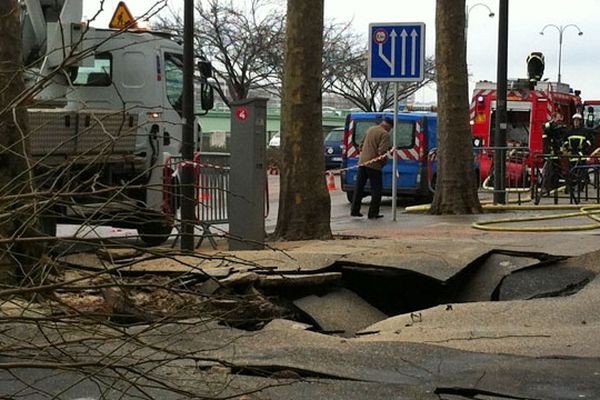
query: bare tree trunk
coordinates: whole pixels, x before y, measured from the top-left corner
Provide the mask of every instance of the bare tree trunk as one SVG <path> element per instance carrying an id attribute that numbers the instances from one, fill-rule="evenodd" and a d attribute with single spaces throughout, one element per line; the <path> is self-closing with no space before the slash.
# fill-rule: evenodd
<path id="1" fill-rule="evenodd" d="M 275 234 L 276 238 L 287 240 L 325 239 L 331 237 L 330 218 L 330 198 L 325 184 L 324 171 L 322 120 L 322 99 L 321 92 L 324 4 L 323 0 L 288 0 L 287 15 L 287 25 L 282 106 L 282 156 L 281 183 L 278 220 Z"/>
<path id="2" fill-rule="evenodd" d="M 20 97 L 25 90 L 22 74 L 23 70 L 20 19 L 20 9 L 17 0 L 1 0 L 0 5 L 0 66 L 0 215 L 0 240 L 22 234 L 21 222 L 32 215 L 18 212 L 20 204 L 14 203 L 7 203 L 4 196 L 22 194 L 29 191 L 28 187 L 26 155 L 28 126 L 27 121 L 27 111 Z M 14 245 L 0 244 L 0 281 L 6 274 L 8 269 L 23 261 L 21 257 L 23 253 Z"/>
<path id="3" fill-rule="evenodd" d="M 446 0 L 437 0 L 436 11 L 436 54 L 438 106 L 438 146 L 436 190 L 430 213 L 435 214 L 468 214 L 482 212 L 477 194 L 476 177 L 474 170 L 468 106 L 468 88 L 465 39 L 464 35 L 465 13 L 465 0 L 450 1 Z"/>

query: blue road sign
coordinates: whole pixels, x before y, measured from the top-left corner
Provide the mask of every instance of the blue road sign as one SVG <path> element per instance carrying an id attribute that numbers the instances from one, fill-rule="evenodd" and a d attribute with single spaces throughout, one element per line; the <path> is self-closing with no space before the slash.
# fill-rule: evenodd
<path id="1" fill-rule="evenodd" d="M 424 77 L 425 37 L 425 23 L 371 23 L 369 27 L 369 50 L 368 81 L 387 81 L 391 82 L 410 81 L 422 81 Z"/>

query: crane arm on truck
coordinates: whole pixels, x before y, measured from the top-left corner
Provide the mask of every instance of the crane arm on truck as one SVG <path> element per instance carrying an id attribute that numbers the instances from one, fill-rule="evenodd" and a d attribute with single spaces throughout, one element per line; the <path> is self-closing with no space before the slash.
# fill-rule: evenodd
<path id="1" fill-rule="evenodd" d="M 84 29 L 81 21 L 83 13 L 83 0 L 20 0 L 23 10 L 21 23 L 23 55 L 25 64 L 30 73 L 26 75 L 26 86 L 31 86 L 60 66 L 69 58 L 81 43 Z M 62 73 L 51 77 L 53 84 L 36 97 L 40 99 L 64 99 L 69 82 L 64 81 Z M 84 65 L 84 61 L 72 57 L 69 62 L 71 66 L 79 66 Z"/>
<path id="2" fill-rule="evenodd" d="M 83 13 L 83 0 L 22 0 L 23 13 L 22 20 L 22 34 L 25 60 L 30 63 L 48 56 L 52 55 L 52 66 L 59 65 L 62 60 L 63 51 L 56 51 L 70 46 L 80 38 L 80 34 L 72 34 L 80 30 Z"/>

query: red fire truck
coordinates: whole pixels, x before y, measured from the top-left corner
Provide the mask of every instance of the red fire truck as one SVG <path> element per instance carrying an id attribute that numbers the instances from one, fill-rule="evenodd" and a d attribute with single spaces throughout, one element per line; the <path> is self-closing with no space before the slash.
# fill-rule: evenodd
<path id="1" fill-rule="evenodd" d="M 507 146 L 520 150 L 521 161 L 507 165 L 507 176 L 526 176 L 525 167 L 533 165 L 536 155 L 542 154 L 542 135 L 543 125 L 549 120 L 554 112 L 559 112 L 563 117 L 563 121 L 567 126 L 571 126 L 571 116 L 577 112 L 582 112 L 582 102 L 578 91 L 573 92 L 567 84 L 551 82 L 536 82 L 532 85 L 530 81 L 525 79 L 509 81 L 507 85 Z M 493 138 L 495 134 L 496 94 L 496 83 L 483 81 L 476 84 L 470 108 L 470 120 L 474 147 L 485 149 L 493 146 Z M 482 150 L 479 156 L 480 177 L 483 182 L 489 175 L 492 169 L 492 151 Z"/>

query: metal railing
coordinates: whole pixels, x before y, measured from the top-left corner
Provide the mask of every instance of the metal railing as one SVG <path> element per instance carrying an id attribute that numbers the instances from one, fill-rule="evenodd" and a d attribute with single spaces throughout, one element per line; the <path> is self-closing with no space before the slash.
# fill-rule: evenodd
<path id="1" fill-rule="evenodd" d="M 206 237 L 213 247 L 217 247 L 210 228 L 213 225 L 228 223 L 228 209 L 227 198 L 229 190 L 229 173 L 230 153 L 195 153 L 193 163 L 187 163 L 179 156 L 172 156 L 166 160 L 163 175 L 164 179 L 163 206 L 164 211 L 175 215 L 180 204 L 180 193 L 173 189 L 178 184 L 181 169 L 188 167 L 194 170 L 195 201 L 196 207 L 195 222 L 202 230 L 202 234 L 198 243 L 197 248 Z"/>
<path id="2" fill-rule="evenodd" d="M 474 148 L 476 162 L 483 173 L 487 170 L 487 175 L 483 176 L 481 187 L 482 191 L 494 194 L 499 192 L 494 186 L 495 174 L 494 164 L 497 154 L 501 154 L 504 160 L 502 164 L 502 174 L 504 178 L 503 184 L 504 188 L 499 191 L 510 197 L 516 196 L 516 201 L 519 205 L 525 200 L 524 195 L 531 194 L 532 182 L 532 167 L 535 161 L 529 148 L 516 146 L 510 146 L 500 147 L 490 147 Z"/>
<path id="3" fill-rule="evenodd" d="M 600 163 L 596 157 L 577 155 L 557 155 L 548 154 L 537 156 L 538 160 L 534 169 L 534 183 L 532 191 L 532 196 L 536 204 L 540 203 L 543 198 L 549 198 L 553 200 L 554 204 L 558 204 L 561 199 L 567 199 L 572 204 L 579 204 L 583 202 L 593 202 L 600 203 Z"/>
<path id="4" fill-rule="evenodd" d="M 494 188 L 494 171 L 493 164 L 495 153 L 501 151 L 504 155 L 505 162 L 503 163 L 504 187 L 502 191 L 511 194 L 516 194 L 518 204 L 523 201 L 523 194 L 528 194 L 531 189 L 531 164 L 530 149 L 523 147 L 517 147 L 510 146 L 506 147 L 473 147 L 473 171 L 478 173 L 477 177 L 480 194 L 488 193 L 492 194 L 496 192 Z M 431 192 L 435 192 L 435 185 L 434 178 L 436 169 L 435 164 L 438 159 L 437 147 L 429 151 L 427 159 L 427 178 Z"/>
<path id="5" fill-rule="evenodd" d="M 228 222 L 227 201 L 227 196 L 229 189 L 229 171 L 230 153 L 200 153 L 198 162 L 200 163 L 196 188 L 196 192 L 198 201 L 196 214 L 198 221 L 210 224 L 222 224 Z"/>
<path id="6" fill-rule="evenodd" d="M 489 172 L 482 182 L 481 189 L 494 194 L 494 168 L 495 154 L 499 150 L 504 154 L 503 171 L 505 192 L 510 195 L 517 194 L 517 203 L 521 203 L 529 194 L 536 205 L 545 198 L 552 199 L 555 205 L 562 200 L 566 200 L 573 205 L 582 202 L 593 202 L 600 203 L 600 163 L 597 157 L 593 155 L 551 154 L 532 153 L 527 147 L 500 147 L 476 148 L 476 159 L 480 166 Z"/>

